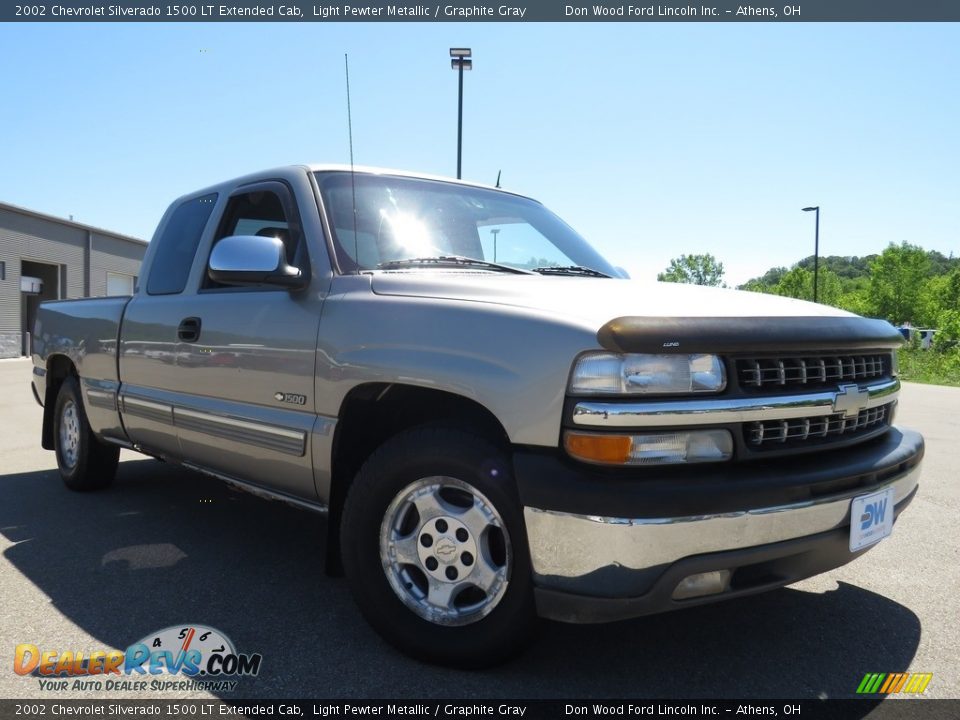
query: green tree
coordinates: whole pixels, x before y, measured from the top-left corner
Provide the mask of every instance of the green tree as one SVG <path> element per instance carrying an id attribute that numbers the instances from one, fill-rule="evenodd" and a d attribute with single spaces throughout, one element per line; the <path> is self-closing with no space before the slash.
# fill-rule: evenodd
<path id="1" fill-rule="evenodd" d="M 746 283 L 737 287 L 740 290 L 769 294 L 774 292 L 774 286 L 767 285 L 760 279 L 753 279 L 746 282 Z"/>
<path id="2" fill-rule="evenodd" d="M 936 275 L 944 275 L 948 274 L 955 269 L 960 268 L 960 258 L 955 258 L 951 252 L 951 256 L 945 256 L 936 250 L 932 250 L 927 253 L 931 264 L 931 274 Z"/>
<path id="3" fill-rule="evenodd" d="M 960 341 L 960 309 L 942 309 L 938 315 L 935 323 L 937 330 L 934 336 L 934 348 L 941 351 L 945 351 L 955 347 Z"/>
<path id="4" fill-rule="evenodd" d="M 774 293 L 783 296 L 807 300 L 812 300 L 814 273 L 798 265 L 782 276 L 780 280 L 773 289 Z M 842 293 L 842 283 L 835 273 L 827 269 L 818 269 L 818 303 L 838 306 Z"/>
<path id="5" fill-rule="evenodd" d="M 845 287 L 838 300 L 836 306 L 844 310 L 861 315 L 871 315 L 873 305 L 870 298 L 868 289 L 864 288 L 857 288 L 851 289 Z"/>
<path id="6" fill-rule="evenodd" d="M 774 293 L 782 296 L 808 300 L 812 299 L 812 272 L 798 266 L 795 266 L 781 277 L 779 281 L 773 288 Z"/>
<path id="7" fill-rule="evenodd" d="M 902 241 L 900 245 L 890 244 L 878 258 L 871 263 L 870 296 L 873 305 L 871 314 L 886 318 L 895 324 L 913 320 L 920 315 L 919 296 L 930 270 L 930 259 L 928 253 L 921 248 Z"/>
<path id="8" fill-rule="evenodd" d="M 828 269 L 844 279 L 851 279 L 869 276 L 871 260 L 876 259 L 877 255 L 869 255 L 864 257 L 850 256 L 823 256 L 818 259 L 819 270 Z M 799 261 L 796 265 L 812 271 L 814 265 L 814 257 L 811 255 Z"/>
<path id="9" fill-rule="evenodd" d="M 788 271 L 787 267 L 780 266 L 772 268 L 759 278 L 747 282 L 757 282 L 771 288 L 777 284 L 780 280 Z"/>
<path id="10" fill-rule="evenodd" d="M 704 254 L 682 255 L 678 258 L 672 259 L 668 268 L 657 276 L 658 281 L 692 284 L 708 286 L 723 286 L 724 267 L 711 253 Z"/>
<path id="11" fill-rule="evenodd" d="M 919 293 L 916 323 L 924 326 L 939 327 L 938 319 L 942 311 L 960 309 L 960 266 L 946 274 L 932 277 L 925 282 Z"/>

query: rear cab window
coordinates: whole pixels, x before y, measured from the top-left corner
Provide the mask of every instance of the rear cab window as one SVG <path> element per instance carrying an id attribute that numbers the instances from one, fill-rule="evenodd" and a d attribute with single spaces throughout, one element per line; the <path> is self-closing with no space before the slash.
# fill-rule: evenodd
<path id="1" fill-rule="evenodd" d="M 146 292 L 150 295 L 166 295 L 183 293 L 201 237 L 216 203 L 217 197 L 215 193 L 185 201 L 174 211 L 157 240 L 158 245 L 146 284 Z"/>

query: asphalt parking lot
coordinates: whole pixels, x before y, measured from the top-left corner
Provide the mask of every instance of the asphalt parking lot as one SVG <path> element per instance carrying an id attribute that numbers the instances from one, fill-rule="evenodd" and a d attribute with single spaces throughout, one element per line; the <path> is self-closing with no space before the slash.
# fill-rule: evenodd
<path id="1" fill-rule="evenodd" d="M 29 361 L 0 361 L 0 698 L 138 697 L 135 693 L 41 691 L 37 679 L 11 671 L 14 647 L 21 642 L 59 650 L 122 649 L 150 633 L 172 625 L 201 623 L 224 631 L 242 651 L 263 654 L 261 674 L 225 698 L 381 698 L 386 697 L 523 698 L 807 698 L 851 696 L 866 672 L 933 672 L 927 697 L 960 698 L 960 485 L 958 481 L 960 389 L 906 384 L 902 392 L 898 422 L 922 431 L 928 444 L 919 496 L 897 524 L 893 536 L 858 561 L 836 571 L 762 596 L 611 625 L 579 626 L 545 623 L 538 642 L 521 657 L 495 670 L 471 673 L 427 666 L 406 658 L 384 643 L 363 621 L 342 578 L 329 578 L 321 570 L 324 523 L 314 515 L 234 491 L 214 480 L 124 451 L 115 486 L 96 494 L 67 492 L 56 475 L 54 455 L 39 448 L 41 413 L 29 389 Z M 210 697 L 198 692 L 171 692 L 169 698 Z"/>

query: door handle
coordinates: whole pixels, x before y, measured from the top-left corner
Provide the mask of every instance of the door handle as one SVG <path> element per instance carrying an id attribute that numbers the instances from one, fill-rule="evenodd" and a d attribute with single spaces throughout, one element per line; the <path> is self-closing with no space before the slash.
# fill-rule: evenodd
<path id="1" fill-rule="evenodd" d="M 184 342 L 195 342 L 200 338 L 201 324 L 201 319 L 198 317 L 189 317 L 182 320 L 178 328 L 178 339 Z"/>

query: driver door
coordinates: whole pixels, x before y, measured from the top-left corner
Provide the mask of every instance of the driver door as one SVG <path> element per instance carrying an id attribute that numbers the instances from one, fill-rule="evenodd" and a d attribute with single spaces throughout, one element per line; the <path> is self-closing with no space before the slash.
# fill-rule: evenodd
<path id="1" fill-rule="evenodd" d="M 182 340 L 179 350 L 179 386 L 186 406 L 174 410 L 183 454 L 201 467 L 296 497 L 316 500 L 309 441 L 315 420 L 314 376 L 317 336 L 323 297 L 309 288 L 297 291 L 268 287 L 236 287 L 221 285 L 209 279 L 205 271 L 191 301 L 190 316 L 197 333 Z M 229 198 L 212 243 L 230 235 L 267 235 L 280 238 L 285 243 L 288 262 L 309 274 L 310 261 L 294 193 L 283 181 L 268 181 L 237 188 Z"/>

